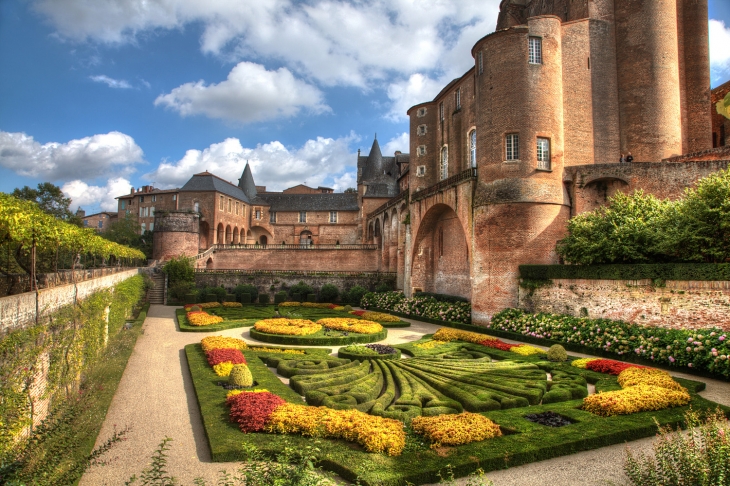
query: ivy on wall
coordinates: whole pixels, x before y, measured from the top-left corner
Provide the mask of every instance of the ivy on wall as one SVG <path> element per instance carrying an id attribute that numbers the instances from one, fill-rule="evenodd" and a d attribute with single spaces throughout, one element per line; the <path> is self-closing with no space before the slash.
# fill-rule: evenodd
<path id="1" fill-rule="evenodd" d="M 0 338 L 0 464 L 11 461 L 33 426 L 34 420 L 43 412 L 35 409 L 40 402 L 48 403 L 49 409 L 75 391 L 85 371 L 93 365 L 109 338 L 121 330 L 126 319 L 131 316 L 134 305 L 143 297 L 146 283 L 143 276 L 138 275 L 120 283 L 111 289 L 100 291 L 74 305 L 67 306 L 50 315 L 44 322 L 10 332 Z"/>

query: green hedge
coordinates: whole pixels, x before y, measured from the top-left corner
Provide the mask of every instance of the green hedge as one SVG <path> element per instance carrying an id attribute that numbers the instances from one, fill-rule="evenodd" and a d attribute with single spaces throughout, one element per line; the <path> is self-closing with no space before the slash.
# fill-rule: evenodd
<path id="1" fill-rule="evenodd" d="M 402 354 L 400 349 L 396 349 L 396 354 L 387 354 L 367 355 L 355 353 L 352 353 L 345 351 L 342 348 L 338 350 L 338 357 L 341 358 L 346 359 L 363 361 L 364 360 L 394 360 L 400 359 Z"/>
<path id="2" fill-rule="evenodd" d="M 606 280 L 637 280 L 646 279 L 664 281 L 668 280 L 691 281 L 730 281 L 730 263 L 717 264 L 707 263 L 666 263 L 664 264 L 616 264 L 594 265 L 519 265 L 520 278 L 530 280 L 579 279 Z"/>
<path id="3" fill-rule="evenodd" d="M 250 334 L 251 338 L 260 341 L 275 344 L 302 345 L 327 346 L 336 346 L 357 343 L 371 343 L 383 340 L 387 337 L 387 331 L 385 328 L 380 332 L 372 334 L 362 334 L 350 333 L 346 336 L 331 337 L 325 336 L 322 330 L 314 334 L 305 336 L 279 335 L 261 332 L 255 329 L 251 329 Z"/>
<path id="4" fill-rule="evenodd" d="M 228 329 L 253 326 L 260 318 L 251 318 L 231 320 L 225 320 L 219 323 L 206 326 L 194 326 L 189 324 L 186 317 L 186 310 L 182 309 L 176 309 L 176 315 L 179 331 L 184 332 L 216 332 Z"/>

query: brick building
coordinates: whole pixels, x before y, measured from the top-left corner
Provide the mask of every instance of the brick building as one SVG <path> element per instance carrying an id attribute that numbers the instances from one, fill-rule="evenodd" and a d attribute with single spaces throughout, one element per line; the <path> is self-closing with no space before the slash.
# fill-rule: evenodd
<path id="1" fill-rule="evenodd" d="M 474 323 L 486 322 L 497 310 L 518 305 L 518 265 L 525 263 L 558 263 L 555 244 L 564 234 L 569 217 L 602 205 L 614 192 L 641 189 L 661 197 L 675 198 L 698 179 L 729 166 L 727 150 L 713 148 L 706 0 L 502 0 L 497 30 L 479 40 L 471 50 L 475 66 L 449 84 L 433 99 L 410 108 L 410 153 L 383 157 L 376 139 L 368 155 L 357 154 L 358 194 L 311 194 L 299 187 L 277 194 L 256 187 L 247 165 L 237 187 L 206 173 L 196 175 L 180 190 L 179 207 L 200 215 L 199 233 L 186 236 L 159 233 L 160 240 L 180 238 L 197 243 L 199 265 L 214 268 L 372 270 L 397 273 L 397 285 L 409 295 L 417 289 L 471 298 Z M 619 164 L 621 154 L 633 154 L 633 164 Z M 234 213 L 240 202 L 243 214 Z"/>
<path id="2" fill-rule="evenodd" d="M 712 132 L 712 147 L 721 147 L 729 145 L 728 141 L 728 137 L 730 137 L 730 120 L 717 112 L 716 103 L 722 101 L 730 92 L 730 81 L 728 81 L 712 90 L 711 99 Z"/>
<path id="3" fill-rule="evenodd" d="M 118 217 L 118 213 L 114 212 L 106 212 L 106 211 L 89 215 L 85 215 L 85 211 L 79 209 L 75 214 L 82 219 L 84 227 L 93 228 L 99 232 L 106 232 L 111 224 L 117 221 Z"/>

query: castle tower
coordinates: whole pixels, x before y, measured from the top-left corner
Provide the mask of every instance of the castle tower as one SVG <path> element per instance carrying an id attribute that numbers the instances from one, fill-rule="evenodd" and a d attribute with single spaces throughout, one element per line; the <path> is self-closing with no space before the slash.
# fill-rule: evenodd
<path id="1" fill-rule="evenodd" d="M 192 257 L 198 254 L 199 234 L 199 214 L 187 211 L 160 211 L 155 213 L 155 228 L 153 240 L 153 259 L 164 261 L 174 257 L 185 256 Z"/>

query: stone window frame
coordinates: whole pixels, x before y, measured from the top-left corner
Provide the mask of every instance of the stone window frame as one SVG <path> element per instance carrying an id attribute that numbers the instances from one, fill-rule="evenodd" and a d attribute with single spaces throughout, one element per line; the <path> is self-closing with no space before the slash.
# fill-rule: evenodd
<path id="1" fill-rule="evenodd" d="M 417 155 L 420 156 L 425 156 L 427 153 L 426 145 L 419 145 L 417 149 Z"/>
<path id="2" fill-rule="evenodd" d="M 478 54 L 478 74 L 481 75 L 483 74 L 483 51 L 479 51 Z"/>
<path id="3" fill-rule="evenodd" d="M 448 178 L 448 144 L 446 144 L 441 148 L 440 166 L 440 170 L 439 174 L 440 176 L 440 180 L 444 180 Z"/>
<path id="4" fill-rule="evenodd" d="M 461 88 L 459 87 L 454 91 L 455 97 L 455 107 L 456 105 L 455 111 L 457 111 L 461 110 Z"/>
<path id="5" fill-rule="evenodd" d="M 467 145 L 469 157 L 469 168 L 477 168 L 476 153 L 476 128 L 472 127 L 469 131 L 467 135 Z"/>
<path id="6" fill-rule="evenodd" d="M 422 107 L 418 109 L 416 114 L 418 118 L 425 116 L 427 113 L 427 109 L 426 107 Z"/>
<path id="7" fill-rule="evenodd" d="M 426 165 L 416 166 L 416 176 L 419 177 L 424 177 L 426 173 Z"/>
<path id="8" fill-rule="evenodd" d="M 270 213 L 270 217 L 269 222 L 272 223 L 276 223 L 276 213 L 275 211 L 271 211 Z"/>
<path id="9" fill-rule="evenodd" d="M 232 204 L 232 199 L 230 198 L 226 198 L 228 199 L 227 210 L 228 213 L 232 213 L 232 209 L 233 205 Z"/>
<path id="10" fill-rule="evenodd" d="M 336 211 L 330 211 L 329 214 L 329 223 L 334 224 L 336 224 L 338 221 L 338 212 Z"/>
<path id="11" fill-rule="evenodd" d="M 439 104 L 439 118 L 442 123 L 445 119 L 444 110 L 444 103 L 442 100 Z"/>
<path id="12" fill-rule="evenodd" d="M 176 201 L 177 199 L 177 194 L 172 194 L 172 201 Z"/>
<path id="13" fill-rule="evenodd" d="M 144 196 L 139 196 L 139 201 L 140 203 L 144 203 Z"/>
<path id="14" fill-rule="evenodd" d="M 536 147 L 537 169 L 545 171 L 551 171 L 551 142 L 550 138 L 546 137 L 536 137 Z"/>
<path id="15" fill-rule="evenodd" d="M 156 195 L 152 195 L 152 202 L 156 202 L 156 199 L 157 201 Z"/>
<path id="16" fill-rule="evenodd" d="M 125 208 L 126 210 L 126 201 L 124 200 L 120 200 L 120 209 L 124 210 Z"/>
<path id="17" fill-rule="evenodd" d="M 261 220 L 263 212 L 261 208 L 259 207 L 258 207 L 254 209 L 254 219 L 257 220 Z"/>
<path id="18" fill-rule="evenodd" d="M 536 36 L 528 36 L 528 63 L 530 64 L 539 65 L 543 64 L 543 56 L 542 41 L 542 37 Z"/>
<path id="19" fill-rule="evenodd" d="M 427 126 L 426 124 L 422 124 L 417 127 L 417 135 L 422 136 L 427 134 Z"/>
<path id="20" fill-rule="evenodd" d="M 301 223 L 306 223 L 307 221 L 307 211 L 299 211 L 299 218 L 298 222 Z"/>
<path id="21" fill-rule="evenodd" d="M 225 202 L 225 199 L 223 195 L 220 195 L 219 198 L 219 210 L 222 211 L 224 210 L 225 205 L 224 200 Z"/>
<path id="22" fill-rule="evenodd" d="M 504 147 L 505 151 L 504 154 L 506 162 L 514 162 L 520 160 L 519 147 L 519 133 L 517 132 L 505 133 L 505 143 Z"/>

